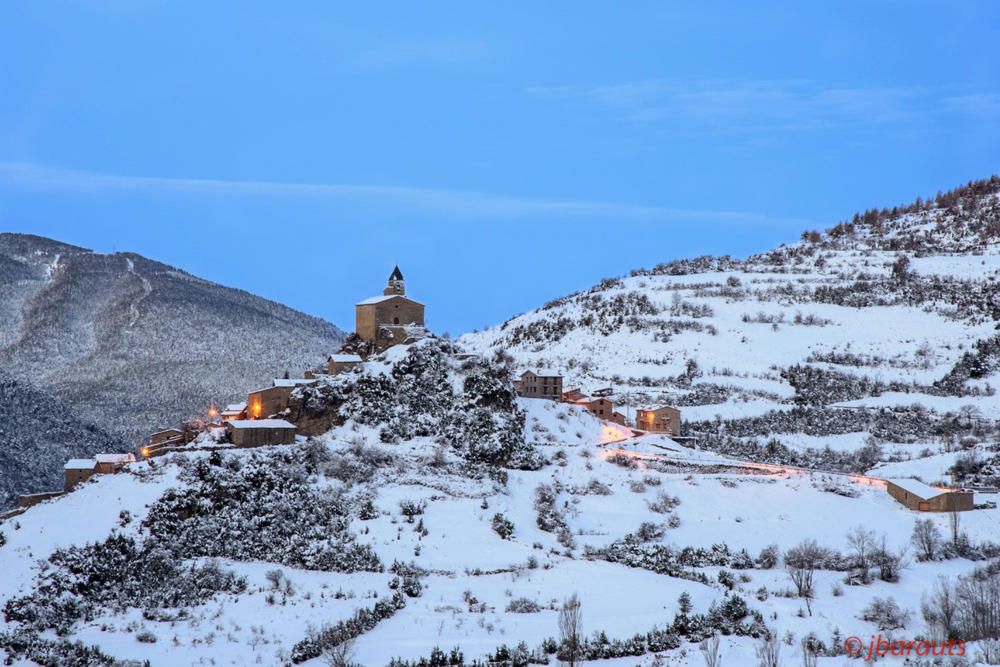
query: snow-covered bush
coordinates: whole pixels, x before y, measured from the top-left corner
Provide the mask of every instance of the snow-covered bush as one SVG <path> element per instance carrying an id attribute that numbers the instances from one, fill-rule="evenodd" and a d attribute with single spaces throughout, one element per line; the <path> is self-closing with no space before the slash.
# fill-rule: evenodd
<path id="1" fill-rule="evenodd" d="M 491 520 L 492 529 L 503 539 L 509 539 L 514 531 L 514 523 L 507 518 L 503 513 L 496 513 Z"/>
<path id="2" fill-rule="evenodd" d="M 349 529 L 351 503 L 344 493 L 318 489 L 309 482 L 308 471 L 297 448 L 293 451 L 271 451 L 243 457 L 220 457 L 218 466 L 203 458 L 191 464 L 180 475 L 186 486 L 169 490 L 152 507 L 143 524 L 160 544 L 179 559 L 210 556 L 231 558 L 235 560 L 261 560 L 310 569 L 333 571 L 381 570 L 381 563 L 370 546 L 355 544 Z"/>
<path id="3" fill-rule="evenodd" d="M 536 613 L 541 611 L 541 606 L 536 602 L 528 598 L 521 597 L 512 599 L 506 607 L 505 611 L 509 613 Z"/>
<path id="4" fill-rule="evenodd" d="M 392 616 L 406 605 L 405 597 L 397 591 L 391 598 L 380 600 L 371 608 L 362 608 L 356 611 L 353 616 L 346 620 L 309 631 L 307 637 L 294 645 L 291 652 L 291 663 L 298 664 L 319 657 L 329 648 L 338 646 L 371 630 L 380 622 Z"/>
<path id="5" fill-rule="evenodd" d="M 861 613 L 861 619 L 874 623 L 880 632 L 890 632 L 894 630 L 905 628 L 910 618 L 910 612 L 900 607 L 892 597 L 884 598 L 876 597 Z"/>
<path id="6" fill-rule="evenodd" d="M 74 546 L 54 552 L 38 576 L 35 592 L 31 595 L 9 599 L 3 608 L 6 622 L 21 624 L 22 628 L 34 632 L 54 631 L 58 635 L 68 634 L 77 622 L 94 616 L 101 609 L 120 611 L 129 608 L 180 608 L 202 603 L 219 592 L 240 593 L 246 589 L 246 581 L 212 561 L 199 565 L 184 566 L 153 539 L 140 546 L 133 538 L 114 534 L 103 542 L 80 547 Z"/>

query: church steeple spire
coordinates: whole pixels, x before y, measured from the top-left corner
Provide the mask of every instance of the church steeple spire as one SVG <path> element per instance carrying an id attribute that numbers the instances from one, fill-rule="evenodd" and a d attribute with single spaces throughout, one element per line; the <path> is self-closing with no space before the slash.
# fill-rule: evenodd
<path id="1" fill-rule="evenodd" d="M 384 291 L 384 295 L 405 295 L 405 283 L 404 278 L 397 264 L 388 279 L 387 286 Z"/>

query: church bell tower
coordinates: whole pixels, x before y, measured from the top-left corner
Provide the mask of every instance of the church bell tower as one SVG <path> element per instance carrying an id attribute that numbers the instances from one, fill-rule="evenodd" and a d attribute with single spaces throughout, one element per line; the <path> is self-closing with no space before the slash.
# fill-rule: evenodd
<path id="1" fill-rule="evenodd" d="M 395 266 L 393 271 L 389 277 L 387 286 L 384 290 L 383 295 L 387 296 L 394 295 L 405 295 L 405 283 L 404 278 L 398 266 Z"/>

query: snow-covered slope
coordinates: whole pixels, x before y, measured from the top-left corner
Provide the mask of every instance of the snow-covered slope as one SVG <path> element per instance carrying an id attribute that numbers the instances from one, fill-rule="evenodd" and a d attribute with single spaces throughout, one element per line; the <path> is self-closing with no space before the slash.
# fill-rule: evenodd
<path id="1" fill-rule="evenodd" d="M 559 656 L 559 611 L 574 594 L 582 605 L 588 665 L 703 665 L 697 642 L 721 632 L 725 664 L 751 664 L 766 631 L 785 639 L 784 659 L 794 665 L 807 645 L 824 665 L 842 665 L 844 638 L 877 635 L 881 624 L 903 622 L 896 635 L 926 635 L 934 629 L 920 617 L 920 604 L 939 576 L 955 583 L 996 554 L 1000 511 L 986 508 L 962 516 L 960 546 L 937 544 L 935 558 L 917 561 L 910 541 L 916 515 L 896 503 L 871 479 L 758 466 L 602 423 L 575 405 L 512 398 L 498 366 L 457 360 L 448 344 L 426 341 L 410 348 L 398 347 L 352 374 L 298 391 L 313 411 L 335 410 L 341 422 L 327 433 L 295 444 L 247 450 L 194 451 L 135 465 L 127 474 L 100 476 L 72 493 L 2 524 L 0 599 L 4 604 L 0 655 L 55 664 L 305 664 L 336 664 L 336 646 L 348 644 L 354 665 L 554 664 Z M 824 553 L 809 601 L 796 595 L 780 558 L 805 540 L 814 540 Z M 871 543 L 870 570 L 858 570 L 846 536 L 860 526 Z M 384 389 L 387 403 L 360 412 L 355 401 Z M 947 515 L 930 515 L 930 531 L 948 535 Z M 500 428 L 481 432 L 479 416 L 493 413 Z M 890 600 L 878 614 L 866 612 L 876 598 Z M 882 577 L 884 556 L 894 563 Z"/>
<path id="2" fill-rule="evenodd" d="M 56 394 L 82 419 L 100 424 L 132 446 L 154 429 L 202 414 L 211 401 L 225 402 L 243 395 L 246 390 L 286 370 L 299 371 L 317 364 L 343 342 L 343 334 L 333 325 L 239 290 L 222 287 L 163 264 L 129 253 L 104 254 L 34 236 L 0 233 L 0 365 L 13 376 Z"/>
<path id="3" fill-rule="evenodd" d="M 866 469 L 873 461 L 849 461 L 846 454 L 874 441 L 894 457 L 917 457 L 926 449 L 955 446 L 955 415 L 996 417 L 1000 404 L 993 376 L 998 366 L 997 315 L 1000 311 L 1000 180 L 995 177 L 911 206 L 865 213 L 824 233 L 806 231 L 801 242 L 743 260 L 707 257 L 674 262 L 606 281 L 586 291 L 565 297 L 485 331 L 462 336 L 460 343 L 471 352 L 506 351 L 520 370 L 536 368 L 564 374 L 564 386 L 581 386 L 585 392 L 612 385 L 618 407 L 648 407 L 666 403 L 681 406 L 687 435 L 701 437 L 703 446 L 780 461 L 825 467 Z M 818 451 L 828 447 L 845 455 L 835 456 Z"/>

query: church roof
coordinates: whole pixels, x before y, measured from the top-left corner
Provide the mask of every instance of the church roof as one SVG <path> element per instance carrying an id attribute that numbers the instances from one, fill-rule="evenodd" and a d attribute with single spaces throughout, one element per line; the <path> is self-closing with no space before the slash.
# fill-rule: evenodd
<path id="1" fill-rule="evenodd" d="M 403 276 L 397 264 L 394 269 L 389 278 L 389 280 L 393 280 L 402 281 L 404 280 Z"/>
<path id="2" fill-rule="evenodd" d="M 398 294 L 389 294 L 366 299 L 357 303 L 357 305 L 371 305 L 383 302 L 391 299 L 398 298 L 406 300 L 421 305 L 425 305 L 404 295 Z"/>

